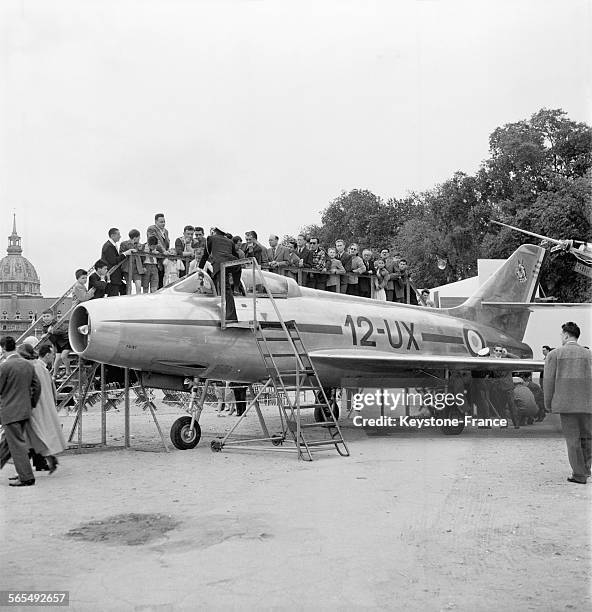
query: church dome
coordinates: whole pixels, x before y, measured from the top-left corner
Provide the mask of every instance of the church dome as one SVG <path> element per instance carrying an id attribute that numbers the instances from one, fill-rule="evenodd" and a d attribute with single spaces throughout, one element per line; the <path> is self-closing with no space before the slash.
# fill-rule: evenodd
<path id="1" fill-rule="evenodd" d="M 8 238 L 7 256 L 0 260 L 0 296 L 5 297 L 16 295 L 20 297 L 33 296 L 40 296 L 40 281 L 37 273 L 33 265 L 22 254 L 21 240 L 16 231 L 16 221 L 14 217 L 13 224 L 13 232 Z"/>

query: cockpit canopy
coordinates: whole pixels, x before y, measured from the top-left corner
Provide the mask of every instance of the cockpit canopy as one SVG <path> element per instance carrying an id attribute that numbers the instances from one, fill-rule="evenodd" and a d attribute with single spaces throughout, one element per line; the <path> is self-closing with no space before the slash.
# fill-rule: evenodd
<path id="1" fill-rule="evenodd" d="M 275 273 L 264 271 L 258 271 L 254 274 L 252 268 L 242 269 L 241 278 L 241 285 L 247 296 L 252 296 L 254 284 L 256 296 L 262 298 L 268 297 L 263 284 L 263 278 L 274 298 L 300 297 L 300 288 L 295 280 Z M 217 293 L 213 280 L 206 272 L 199 269 L 162 290 L 208 297 L 215 297 Z"/>

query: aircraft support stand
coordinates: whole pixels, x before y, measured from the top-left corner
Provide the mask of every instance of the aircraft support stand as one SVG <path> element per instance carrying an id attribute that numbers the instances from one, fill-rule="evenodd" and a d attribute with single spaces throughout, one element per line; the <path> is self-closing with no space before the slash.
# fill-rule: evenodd
<path id="1" fill-rule="evenodd" d="M 141 377 L 139 372 L 136 372 L 139 385 L 144 395 L 145 399 L 145 404 L 149 409 L 153 420 L 155 424 L 159 434 L 161 440 L 166 452 L 170 452 L 170 451 L 166 442 L 159 423 L 156 416 L 155 411 L 155 407 L 146 390 L 142 382 Z"/>

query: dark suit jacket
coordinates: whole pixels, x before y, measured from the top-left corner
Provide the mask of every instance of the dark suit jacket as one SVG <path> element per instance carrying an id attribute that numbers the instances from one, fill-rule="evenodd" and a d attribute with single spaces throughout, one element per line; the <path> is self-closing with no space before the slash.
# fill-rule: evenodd
<path id="1" fill-rule="evenodd" d="M 366 272 L 358 279 L 359 290 L 364 292 L 371 293 L 371 280 L 375 271 L 373 259 L 367 261 L 362 258 L 364 264 L 366 268 Z"/>
<path id="2" fill-rule="evenodd" d="M 141 253 L 137 252 L 130 255 L 132 263 L 132 275 L 137 274 L 143 274 L 145 271 L 140 254 Z M 132 240 L 128 240 L 120 243 L 120 253 L 123 253 L 131 249 L 139 250 L 140 245 L 134 244 Z M 124 275 L 127 276 L 129 268 L 129 261 L 122 266 Z"/>
<path id="3" fill-rule="evenodd" d="M 299 259 L 303 259 L 303 268 L 313 268 L 313 252 L 306 247 L 301 248 L 303 249 L 297 248 L 296 253 Z"/>
<path id="4" fill-rule="evenodd" d="M 336 257 L 342 264 L 343 265 L 346 272 L 351 272 L 352 268 L 352 255 L 350 254 L 346 251 L 345 250 L 342 254 L 336 253 Z"/>
<path id="5" fill-rule="evenodd" d="M 88 282 L 88 286 L 89 290 L 94 287 L 95 289 L 95 293 L 92 299 L 101 298 L 105 296 L 107 282 L 101 279 L 95 271 L 89 277 Z"/>
<path id="6" fill-rule="evenodd" d="M 221 235 L 212 235 L 207 238 L 206 243 L 206 248 L 198 266 L 202 269 L 208 259 L 212 264 L 214 275 L 218 274 L 220 270 L 220 264 L 223 262 L 232 261 L 239 258 L 233 241 Z"/>
<path id="7" fill-rule="evenodd" d="M 110 269 L 125 259 L 125 256 L 121 255 L 115 246 L 108 240 L 102 247 L 101 260 L 105 261 Z M 113 285 L 119 285 L 123 284 L 123 272 L 121 266 L 110 275 L 110 283 Z"/>
<path id="8" fill-rule="evenodd" d="M 38 402 L 41 390 L 40 382 L 36 375 L 33 364 L 17 355 L 8 357 L 0 366 L 0 423 L 7 424 L 28 419 L 31 415 L 31 410 Z"/>
<path id="9" fill-rule="evenodd" d="M 263 250 L 259 244 L 255 243 L 245 243 L 243 246 L 243 250 L 246 258 L 254 257 L 260 266 L 264 263 L 263 254 Z"/>

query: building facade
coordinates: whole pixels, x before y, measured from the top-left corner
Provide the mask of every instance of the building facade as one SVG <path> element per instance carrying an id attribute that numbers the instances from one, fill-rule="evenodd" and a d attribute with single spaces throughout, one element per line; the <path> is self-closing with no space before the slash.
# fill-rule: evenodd
<path id="1" fill-rule="evenodd" d="M 16 230 L 16 218 L 14 215 L 12 233 L 8 238 L 7 255 L 0 260 L 0 335 L 11 335 L 17 337 L 27 330 L 33 322 L 38 320 L 44 310 L 51 307 L 55 304 L 54 311 L 58 316 L 68 310 L 71 304 L 71 298 L 64 298 L 56 304 L 58 298 L 43 297 L 41 293 L 41 283 L 36 270 L 32 263 L 22 255 L 21 239 Z M 36 331 L 37 335 L 41 335 L 40 325 Z"/>

